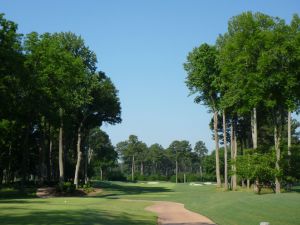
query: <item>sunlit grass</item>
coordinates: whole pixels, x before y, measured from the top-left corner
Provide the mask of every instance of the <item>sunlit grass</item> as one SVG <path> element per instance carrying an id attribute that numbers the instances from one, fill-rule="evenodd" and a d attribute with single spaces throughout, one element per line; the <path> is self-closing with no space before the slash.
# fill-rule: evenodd
<path id="1" fill-rule="evenodd" d="M 105 224 L 156 224 L 156 216 L 152 213 L 145 211 L 144 208 L 152 203 L 149 201 L 156 200 L 172 201 L 184 203 L 186 208 L 204 215 L 208 217 L 220 225 L 256 225 L 263 221 L 268 221 L 272 225 L 294 225 L 299 224 L 300 218 L 300 198 L 299 187 L 294 188 L 294 192 L 289 193 L 256 195 L 252 192 L 245 189 L 240 189 L 235 192 L 218 189 L 212 185 L 196 186 L 192 186 L 188 184 L 177 184 L 165 182 L 161 182 L 156 184 L 140 183 L 106 182 L 97 182 L 94 184 L 104 190 L 98 196 L 94 197 L 62 198 L 50 198 L 46 199 L 28 198 L 0 198 L 0 218 L 1 224 L 8 224 L 12 225 L 23 224 L 27 225 L 50 224 L 58 225 L 69 224 L 69 225 L 86 224 L 100 225 Z M 2 195 L 5 193 L 13 193 L 16 191 L 11 189 L 1 190 Z M 138 200 L 140 201 L 128 201 L 124 199 Z"/>

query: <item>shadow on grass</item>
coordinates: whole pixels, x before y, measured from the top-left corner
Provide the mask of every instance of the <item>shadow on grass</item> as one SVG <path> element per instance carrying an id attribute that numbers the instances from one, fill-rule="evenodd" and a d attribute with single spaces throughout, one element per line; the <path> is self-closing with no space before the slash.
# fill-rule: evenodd
<path id="1" fill-rule="evenodd" d="M 64 224 L 73 225 L 83 224 L 88 225 L 126 225 L 130 224 L 135 225 L 152 225 L 156 222 L 150 217 L 143 217 L 141 220 L 137 215 L 130 213 L 126 213 L 105 211 L 103 210 L 99 211 L 90 209 L 85 209 L 84 204 L 81 210 L 73 210 L 69 209 L 65 210 L 51 210 L 43 211 L 39 210 L 34 212 L 33 211 L 21 213 L 5 213 L 0 214 L 0 218 L 1 224 L 20 225 L 18 224 L 31 225 L 66 225 Z M 10 211 L 14 212 L 19 210 L 17 207 L 15 210 L 11 209 Z"/>
<path id="2" fill-rule="evenodd" d="M 3 204 L 9 203 L 10 204 L 26 204 L 30 203 L 31 204 L 37 203 L 38 204 L 45 203 L 45 201 L 30 201 L 31 198 L 19 199 L 18 198 L 12 199 L 5 198 L 3 199 L 0 198 L 0 205 Z"/>
<path id="3" fill-rule="evenodd" d="M 0 190 L 0 201 L 2 201 L 4 199 L 13 199 L 36 198 L 36 188 L 27 188 L 23 191 L 19 190 L 21 189 L 9 188 L 3 188 L 1 189 Z"/>
<path id="4" fill-rule="evenodd" d="M 150 193 L 152 193 L 173 192 L 171 189 L 163 187 L 143 187 L 136 185 L 120 185 L 116 183 L 110 182 L 97 182 L 93 183 L 93 186 L 97 188 L 101 188 L 105 190 L 105 192 L 98 196 L 94 196 L 97 197 L 103 197 L 111 199 L 115 199 L 119 198 L 116 196 L 125 195 L 136 195 Z"/>

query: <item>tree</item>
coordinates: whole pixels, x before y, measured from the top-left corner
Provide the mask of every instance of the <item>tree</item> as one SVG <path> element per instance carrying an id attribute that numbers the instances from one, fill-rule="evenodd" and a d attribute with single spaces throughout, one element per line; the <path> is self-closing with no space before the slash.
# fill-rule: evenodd
<path id="1" fill-rule="evenodd" d="M 110 141 L 109 136 L 104 132 L 98 128 L 95 128 L 89 131 L 88 144 L 89 148 L 87 154 L 88 158 L 87 158 L 90 165 L 92 165 L 93 172 L 97 174 L 99 171 L 100 173 L 100 180 L 103 180 L 103 171 L 107 170 L 109 168 L 114 167 L 117 163 L 117 159 L 118 155 Z"/>
<path id="2" fill-rule="evenodd" d="M 88 75 L 87 86 L 84 88 L 86 93 L 81 96 L 85 97 L 84 104 L 77 108 L 76 113 L 76 120 L 78 124 L 77 135 L 77 161 L 74 181 L 75 185 L 78 185 L 78 176 L 80 165 L 82 152 L 80 143 L 81 141 L 81 136 L 84 128 L 88 133 L 91 128 L 101 126 L 105 122 L 111 124 L 113 124 L 121 122 L 121 118 L 120 115 L 121 111 L 120 102 L 118 97 L 116 88 L 108 77 L 104 73 L 100 72 L 98 74 Z"/>
<path id="3" fill-rule="evenodd" d="M 204 142 L 203 141 L 199 141 L 195 143 L 194 151 L 197 155 L 200 165 L 199 170 L 201 178 L 203 177 L 203 159 L 206 154 L 207 156 L 208 150 L 206 147 Z"/>
<path id="4" fill-rule="evenodd" d="M 192 150 L 191 146 L 188 141 L 185 140 L 181 141 L 175 140 L 170 144 L 168 148 L 171 153 L 172 153 L 174 161 L 175 161 L 175 167 L 176 183 L 178 183 L 178 175 L 179 165 L 182 164 L 183 164 L 183 171 L 185 174 L 186 170 L 186 164 L 185 166 L 186 157 L 191 151 Z"/>
<path id="5" fill-rule="evenodd" d="M 195 100 L 196 103 L 201 103 L 208 107 L 214 114 L 214 134 L 216 153 L 216 170 L 217 186 L 221 188 L 221 183 L 219 161 L 219 143 L 217 131 L 218 127 L 218 121 L 219 99 L 219 90 L 218 79 L 220 75 L 220 70 L 217 62 L 217 58 L 218 52 L 216 47 L 206 44 L 202 44 L 200 47 L 192 49 L 194 50 L 188 54 L 187 61 L 184 65 L 184 68 L 188 74 L 186 79 L 186 83 L 190 91 L 191 95 L 196 95 Z"/>
<path id="6" fill-rule="evenodd" d="M 26 60 L 25 64 L 27 69 L 31 71 L 35 78 L 38 88 L 37 93 L 39 93 L 41 97 L 41 106 L 54 111 L 59 119 L 59 161 L 60 181 L 64 181 L 63 150 L 63 132 L 64 120 L 70 118 L 64 117 L 64 112 L 72 112 L 77 107 L 83 103 L 84 99 L 83 91 L 81 86 L 85 78 L 85 68 L 83 60 L 73 54 L 73 52 L 67 48 L 66 44 L 62 38 L 63 34 L 56 34 L 52 35 L 48 33 L 39 36 L 37 33 L 32 33 L 27 36 L 25 40 Z M 45 116 L 50 123 L 54 123 L 51 120 L 48 112 Z M 46 99 L 51 103 L 50 107 L 45 105 Z"/>
<path id="7" fill-rule="evenodd" d="M 151 161 L 152 167 L 152 173 L 155 174 L 157 173 L 159 168 L 162 166 L 161 163 L 163 159 L 164 155 L 164 148 L 160 145 L 157 143 L 152 145 L 149 148 L 149 160 Z"/>
<path id="8" fill-rule="evenodd" d="M 219 57 L 222 79 L 222 86 L 226 91 L 221 99 L 221 105 L 226 108 L 231 107 L 236 114 L 242 116 L 250 112 L 251 118 L 252 146 L 254 150 L 257 148 L 257 107 L 261 106 L 265 98 L 265 79 L 261 74 L 258 66 L 261 54 L 264 50 L 269 48 L 266 44 L 266 35 L 272 33 L 276 24 L 279 22 L 276 19 L 261 13 L 256 13 L 246 12 L 232 18 L 228 24 L 228 32 L 218 38 L 218 44 L 220 51 Z"/>
<path id="9" fill-rule="evenodd" d="M 290 34 L 289 36 L 290 29 L 283 20 L 277 19 L 274 28 L 273 32 L 265 32 L 266 48 L 263 50 L 258 62 L 258 67 L 261 74 L 264 78 L 266 97 L 264 102 L 265 106 L 270 112 L 274 129 L 274 141 L 276 156 L 276 168 L 277 172 L 275 177 L 276 189 L 276 193 L 280 193 L 281 184 L 280 186 L 281 173 L 280 162 L 282 157 L 281 146 L 282 135 L 283 127 L 286 121 L 286 115 L 288 115 L 291 109 L 295 108 L 296 103 L 294 94 L 299 87 L 299 83 L 296 78 L 299 77 L 299 61 L 298 56 L 299 52 L 299 48 L 291 39 Z M 268 75 L 272 73 L 272 76 Z"/>
<path id="10" fill-rule="evenodd" d="M 23 135 L 24 127 L 23 125 L 25 116 L 21 109 L 24 108 L 24 104 L 23 100 L 28 97 L 27 91 L 22 85 L 22 81 L 27 79 L 22 78 L 28 75 L 25 71 L 23 64 L 24 58 L 22 51 L 21 39 L 22 35 L 17 32 L 18 27 L 17 24 L 12 21 L 5 19 L 4 14 L 0 14 L 0 90 L 0 102 L 1 106 L 0 111 L 0 170 L 0 175 L 1 183 L 5 174 L 6 178 L 6 181 L 10 181 L 13 176 L 13 162 L 22 165 L 23 169 L 20 171 L 23 175 L 23 182 L 26 178 L 26 174 L 28 169 L 27 165 L 28 161 L 27 143 L 20 139 Z M 20 143 L 23 142 L 24 149 L 21 162 L 17 162 L 17 157 L 12 154 L 17 146 L 16 143 Z M 4 169 L 6 173 L 3 173 Z"/>
<path id="11" fill-rule="evenodd" d="M 123 159 L 123 161 L 127 161 L 130 160 L 131 162 L 131 178 L 133 182 L 135 178 L 134 178 L 136 163 L 137 156 L 138 156 L 140 152 L 142 152 L 145 148 L 146 147 L 144 143 L 138 140 L 138 137 L 134 135 L 130 135 L 128 139 L 129 140 L 127 140 L 123 142 L 119 142 L 116 146 L 117 151 L 122 155 Z"/>

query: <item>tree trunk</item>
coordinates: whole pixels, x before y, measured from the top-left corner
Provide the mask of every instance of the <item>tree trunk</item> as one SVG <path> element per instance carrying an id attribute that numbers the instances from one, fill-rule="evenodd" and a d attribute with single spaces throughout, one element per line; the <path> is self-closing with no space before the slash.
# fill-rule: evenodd
<path id="1" fill-rule="evenodd" d="M 252 135 L 253 149 L 257 149 L 257 117 L 256 108 L 253 108 L 253 111 L 251 113 L 251 127 Z"/>
<path id="2" fill-rule="evenodd" d="M 100 169 L 100 180 L 103 181 L 103 171 L 101 166 Z"/>
<path id="3" fill-rule="evenodd" d="M 175 170 L 176 176 L 176 183 L 178 183 L 178 162 L 176 158 L 176 172 Z"/>
<path id="4" fill-rule="evenodd" d="M 224 143 L 224 187 L 226 191 L 228 188 L 228 173 L 227 168 L 228 170 L 227 159 L 227 144 L 226 127 L 226 119 L 225 110 L 223 110 L 223 133 L 224 141 L 223 139 Z"/>
<path id="5" fill-rule="evenodd" d="M 38 178 L 39 184 L 42 185 L 44 181 L 43 180 L 43 155 L 42 157 L 43 153 L 43 146 L 42 148 L 41 143 L 39 143 L 38 146 L 39 155 L 38 166 L 39 167 Z"/>
<path id="6" fill-rule="evenodd" d="M 288 111 L 288 153 L 289 157 L 291 154 L 291 150 L 290 152 L 291 146 L 291 111 Z"/>
<path id="7" fill-rule="evenodd" d="M 215 148 L 216 154 L 216 173 L 217 183 L 217 187 L 221 187 L 220 169 L 219 162 L 219 148 L 218 131 L 218 113 L 216 110 L 214 113 L 214 132 L 215 146 L 216 150 Z"/>
<path id="8" fill-rule="evenodd" d="M 59 179 L 62 184 L 64 181 L 64 173 L 63 156 L 63 111 L 61 107 L 59 110 L 60 121 L 59 136 Z"/>
<path id="9" fill-rule="evenodd" d="M 134 181 L 134 166 L 135 162 L 133 161 L 135 161 L 134 156 L 133 154 L 132 159 L 132 181 Z"/>
<path id="10" fill-rule="evenodd" d="M 256 108 L 253 108 L 253 111 L 251 113 L 251 123 L 252 139 L 252 143 L 253 149 L 257 149 L 257 115 Z M 259 185 L 259 181 L 257 177 L 254 184 L 254 190 L 257 194 L 259 191 L 257 184 L 258 185 Z M 248 187 L 248 182 L 250 187 L 250 181 L 251 180 L 247 179 L 247 189 Z"/>
<path id="11" fill-rule="evenodd" d="M 233 123 L 231 128 L 232 130 L 232 134 L 230 134 L 234 137 L 232 138 L 231 151 L 232 157 L 234 164 L 233 162 L 232 169 L 233 174 L 232 177 L 232 190 L 237 190 L 237 180 L 236 171 L 236 167 L 235 163 L 237 154 L 237 143 L 236 130 L 236 126 L 234 122 L 231 123 Z"/>
<path id="12" fill-rule="evenodd" d="M 278 173 L 280 170 L 279 162 L 280 160 L 280 149 L 281 133 L 279 129 L 278 130 L 278 125 L 277 123 L 274 127 L 274 138 L 275 146 L 276 158 L 276 162 L 275 166 Z M 279 178 L 280 177 L 276 176 L 275 177 L 276 194 L 279 194 L 280 192 L 280 183 Z"/>
<path id="13" fill-rule="evenodd" d="M 12 152 L 12 146 L 10 142 L 9 146 L 8 155 L 8 166 L 5 170 L 5 181 L 6 183 L 10 183 L 13 180 L 12 175 L 11 167 L 12 161 L 12 156 L 11 158 Z"/>
<path id="14" fill-rule="evenodd" d="M 54 170 L 53 166 L 52 153 L 52 139 L 50 135 L 49 140 L 49 169 L 50 167 L 49 173 L 49 177 L 51 181 L 53 178 L 53 173 L 54 175 L 53 170 Z"/>
<path id="15" fill-rule="evenodd" d="M 237 138 L 236 125 L 235 123 L 234 134 L 234 145 L 235 143 L 234 152 L 234 162 L 236 162 L 237 156 L 237 152 L 238 148 L 237 143 Z M 237 174 L 237 168 L 235 163 L 234 167 L 235 175 L 234 175 L 235 177 L 233 185 L 235 191 L 236 189 L 237 191 L 237 177 L 236 172 Z"/>
<path id="16" fill-rule="evenodd" d="M 74 179 L 74 183 L 76 186 L 77 189 L 78 187 L 78 178 L 80 166 L 82 153 L 81 150 L 81 132 L 82 124 L 81 122 L 78 128 L 78 132 L 77 135 L 78 133 L 77 144 L 77 161 L 76 166 Z"/>
<path id="17" fill-rule="evenodd" d="M 44 138 L 48 140 L 47 141 L 45 144 L 46 156 L 45 155 L 46 159 L 46 163 L 47 179 L 48 183 L 51 179 L 51 168 L 52 170 L 51 166 L 50 143 L 51 142 L 50 123 L 48 123 L 47 130 L 47 139 L 46 137 Z M 45 132 L 46 134 L 46 129 Z M 52 146 L 52 143 L 51 144 Z"/>
<path id="18" fill-rule="evenodd" d="M 85 166 L 84 171 L 84 181 L 86 185 L 88 182 L 87 169 L 88 171 L 88 150 L 89 152 L 88 148 L 85 152 L 85 156 L 84 163 Z"/>
<path id="19" fill-rule="evenodd" d="M 247 179 L 247 189 L 250 189 L 250 181 L 251 180 Z"/>
<path id="20" fill-rule="evenodd" d="M 200 164 L 200 166 L 199 166 L 200 177 L 202 182 L 203 177 L 203 169 L 202 169 L 202 165 Z M 201 163 L 201 162 L 200 162 Z"/>
<path id="21" fill-rule="evenodd" d="M 39 180 L 40 184 L 43 184 L 46 179 L 47 175 L 47 170 L 45 160 L 46 162 L 45 156 L 46 158 L 46 122 L 44 117 L 42 117 L 41 120 L 41 125 L 40 129 L 42 133 L 39 138 L 40 138 L 39 141 L 38 146 L 39 144 Z"/>
<path id="22" fill-rule="evenodd" d="M 231 155 L 231 159 L 233 162 L 234 154 L 234 133 L 233 124 L 233 120 L 231 121 L 230 132 L 230 141 Z M 233 184 L 233 173 L 232 173 L 234 170 L 234 168 L 232 164 L 231 167 L 231 178 L 230 185 L 232 190 Z"/>
<path id="23" fill-rule="evenodd" d="M 3 177 L 4 173 L 3 172 L 3 168 L 0 168 L 0 185 L 2 185 L 3 181 Z"/>
<path id="24" fill-rule="evenodd" d="M 246 180 L 242 179 L 242 188 L 245 188 L 245 181 Z"/>
<path id="25" fill-rule="evenodd" d="M 22 167 L 21 175 L 22 173 L 21 187 L 21 191 L 24 192 L 25 190 L 25 182 L 27 181 L 28 159 L 28 142 L 30 129 L 30 125 L 27 125 L 26 129 L 25 127 L 25 135 L 23 147 L 22 156 Z"/>
<path id="26" fill-rule="evenodd" d="M 140 174 L 143 176 L 144 175 L 144 171 L 142 170 L 144 170 L 144 166 L 142 160 L 141 163 L 140 168 L 141 166 L 140 170 Z"/>

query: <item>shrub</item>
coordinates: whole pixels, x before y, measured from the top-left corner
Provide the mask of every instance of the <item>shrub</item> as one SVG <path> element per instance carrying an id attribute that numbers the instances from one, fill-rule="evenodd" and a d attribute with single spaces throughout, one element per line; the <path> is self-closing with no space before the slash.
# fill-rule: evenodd
<path id="1" fill-rule="evenodd" d="M 69 182 L 65 182 L 63 183 L 59 183 L 57 187 L 57 191 L 59 192 L 68 193 L 73 193 L 75 191 L 76 187 L 73 183 Z"/>

